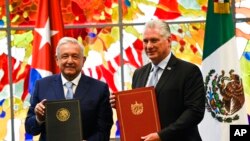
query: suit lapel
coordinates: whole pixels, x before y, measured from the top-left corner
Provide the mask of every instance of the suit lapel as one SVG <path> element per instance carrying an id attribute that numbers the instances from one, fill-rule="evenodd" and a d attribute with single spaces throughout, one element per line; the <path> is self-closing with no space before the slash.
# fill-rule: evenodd
<path id="1" fill-rule="evenodd" d="M 143 80 L 139 81 L 140 85 L 140 87 L 145 87 L 147 83 L 147 80 L 149 76 L 150 71 L 152 66 L 150 62 L 149 65 L 148 63 L 145 67 L 145 73 L 142 73 L 142 77 L 140 78 Z"/>
<path id="2" fill-rule="evenodd" d="M 177 58 L 173 55 L 172 55 L 166 67 L 165 67 L 163 72 L 156 86 L 156 90 L 159 92 L 163 87 L 165 85 L 166 85 L 169 80 L 169 78 L 175 70 L 175 66 L 177 62 Z"/>
<path id="3" fill-rule="evenodd" d="M 63 88 L 62 84 L 61 75 L 56 75 L 54 79 L 54 80 L 56 82 L 51 84 L 55 86 L 53 86 L 55 94 L 57 99 L 65 99 L 64 91 Z"/>
<path id="4" fill-rule="evenodd" d="M 86 91 L 88 90 L 89 86 L 87 85 L 89 85 L 88 81 L 88 77 L 83 74 L 82 75 L 80 79 L 74 95 L 74 98 L 79 99 L 81 99 L 85 97 L 86 95 Z"/>

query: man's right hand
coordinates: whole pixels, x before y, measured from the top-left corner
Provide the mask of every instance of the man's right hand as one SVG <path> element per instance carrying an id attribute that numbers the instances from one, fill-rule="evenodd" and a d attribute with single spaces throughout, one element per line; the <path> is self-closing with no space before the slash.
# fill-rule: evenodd
<path id="1" fill-rule="evenodd" d="M 116 103 L 115 97 L 114 93 L 113 95 L 112 93 L 109 98 L 110 103 L 112 108 L 116 108 L 115 101 Z"/>
<path id="2" fill-rule="evenodd" d="M 35 106 L 35 111 L 34 109 L 36 116 L 36 117 L 38 121 L 39 122 L 43 122 L 45 119 L 45 108 L 44 104 L 46 100 L 47 99 L 43 99 L 42 101 Z"/>

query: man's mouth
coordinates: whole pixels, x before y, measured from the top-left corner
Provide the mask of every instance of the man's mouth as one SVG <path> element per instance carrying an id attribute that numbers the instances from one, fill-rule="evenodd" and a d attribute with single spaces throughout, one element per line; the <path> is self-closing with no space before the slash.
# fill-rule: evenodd
<path id="1" fill-rule="evenodd" d="M 152 55 L 156 53 L 153 51 L 151 51 L 146 53 L 149 55 Z"/>

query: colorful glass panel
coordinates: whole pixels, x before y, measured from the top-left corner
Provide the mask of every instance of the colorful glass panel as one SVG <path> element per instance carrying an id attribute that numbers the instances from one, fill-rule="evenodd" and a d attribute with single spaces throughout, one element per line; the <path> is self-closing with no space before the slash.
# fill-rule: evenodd
<path id="1" fill-rule="evenodd" d="M 235 0 L 235 6 L 236 18 L 250 18 L 250 0 Z"/>
<path id="2" fill-rule="evenodd" d="M 8 59 L 8 47 L 7 42 L 6 35 L 4 36 L 0 36 L 1 49 L 0 54 L 0 79 L 1 83 L 0 88 L 0 120 L 1 126 L 0 139 L 11 140 L 11 109 L 13 109 L 14 117 L 14 124 L 15 138 L 17 139 L 24 140 L 25 136 L 24 125 L 24 120 L 26 116 L 28 106 L 29 106 L 29 96 L 27 91 L 28 89 L 27 82 L 28 84 L 30 65 L 29 67 L 28 61 L 31 54 L 30 53 L 32 46 L 32 42 L 33 38 L 32 31 L 18 31 L 11 31 L 12 36 L 11 45 L 12 45 L 11 50 L 12 57 L 10 58 L 12 63 L 12 76 L 13 100 L 13 108 L 10 107 L 10 94 L 9 90 L 10 86 L 10 81 L 8 77 L 8 66 L 9 68 Z M 5 33 L 0 32 L 2 35 Z"/>
<path id="3" fill-rule="evenodd" d="M 6 8 L 5 10 L 6 6 L 4 5 L 6 5 L 4 0 L 3 0 L 1 1 L 0 2 L 0 29 L 2 27 L 6 27 Z"/>
<path id="4" fill-rule="evenodd" d="M 10 93 L 8 85 L 8 63 L 8 57 L 6 53 L 7 47 L 6 41 L 7 42 L 6 36 L 6 32 L 4 31 L 0 31 L 0 45 L 1 43 L 0 50 L 0 123 L 1 127 L 0 134 L 0 139 L 3 140 L 7 132 L 7 124 L 10 118 L 10 107 L 8 102 L 6 101 L 10 99 Z"/>
<path id="5" fill-rule="evenodd" d="M 172 51 L 177 57 L 187 61 L 192 62 L 198 65 L 199 66 L 201 65 L 203 48 L 204 30 L 205 24 L 203 23 L 187 23 L 185 24 L 170 24 L 170 28 L 172 33 Z M 142 42 L 142 36 L 143 26 L 128 26 L 124 28 L 123 32 L 124 38 L 123 37 L 124 59 L 124 75 L 125 73 L 124 80 L 125 78 L 124 87 L 126 89 L 131 89 L 131 85 L 132 75 L 135 69 L 140 67 L 149 62 L 144 52 Z"/>
<path id="6" fill-rule="evenodd" d="M 250 35 L 249 37 L 250 31 L 250 22 L 240 22 L 236 24 L 236 31 L 237 47 L 239 51 L 239 56 L 241 56 L 240 60 L 241 70 L 243 82 L 245 97 L 245 98 L 247 105 L 247 112 L 249 116 L 250 114 Z"/>
<path id="7" fill-rule="evenodd" d="M 121 86 L 121 77 L 119 73 L 120 72 L 119 70 L 121 66 L 120 61 L 120 39 L 118 27 L 108 27 L 98 28 L 93 27 L 93 28 L 70 29 L 65 30 L 66 36 L 76 37 L 80 42 L 81 41 L 85 47 L 84 49 L 84 53 L 87 58 L 85 62 L 83 70 L 84 70 L 84 73 L 94 78 L 102 80 L 108 83 L 112 92 L 115 92 L 121 89 L 120 84 Z"/>
<path id="8" fill-rule="evenodd" d="M 187 0 L 137 0 L 131 1 L 127 0 L 123 0 L 122 3 L 123 13 L 122 18 L 123 16 L 123 22 L 127 23 L 131 22 L 135 23 L 138 22 L 142 22 L 142 23 L 150 19 L 157 17 L 161 19 L 172 21 L 188 21 L 205 20 L 206 14 L 207 4 L 207 0 L 192 0 L 192 2 L 191 2 Z"/>
<path id="9" fill-rule="evenodd" d="M 99 24 L 106 23 L 104 24 L 111 23 L 117 23 L 118 19 L 118 6 L 117 1 L 107 0 L 109 1 L 89 0 L 61 0 L 61 7 L 63 19 L 65 24 L 75 24 L 73 25 L 82 24 L 90 24 L 99 23 Z M 14 0 L 16 1 L 11 1 L 9 2 L 10 6 L 10 16 L 11 24 L 12 26 L 25 27 L 33 27 L 35 23 L 39 1 L 40 0 Z M 1 6 L 2 1 L 0 5 Z M 1 13 L 0 16 L 1 18 Z"/>
<path id="10" fill-rule="evenodd" d="M 61 0 L 62 13 L 66 31 L 66 35 L 74 37 L 84 44 L 87 59 L 83 70 L 85 74 L 100 80 L 105 81 L 110 85 L 111 92 L 115 92 L 123 89 L 131 89 L 131 85 L 132 75 L 135 69 L 145 64 L 148 60 L 143 52 L 143 48 L 141 40 L 142 25 L 123 26 L 123 33 L 122 44 L 120 41 L 119 25 L 126 23 L 142 24 L 146 21 L 156 17 L 172 22 L 170 25 L 173 39 L 172 46 L 172 52 L 178 57 L 196 64 L 200 66 L 203 47 L 205 20 L 207 5 L 207 0 L 196 0 L 192 1 L 186 0 L 136 0 L 132 1 L 126 0 L 121 0 L 122 6 L 122 23 L 118 24 L 119 18 L 119 0 L 108 0 L 104 1 L 92 0 Z M 14 98 L 13 96 L 14 107 L 10 108 L 10 96 L 8 74 L 8 47 L 7 43 L 5 3 L 8 0 L 2 0 L 0 3 L 0 80 L 0 140 L 11 140 L 10 112 L 13 108 L 14 116 L 14 122 L 15 140 L 30 140 L 33 136 L 26 135 L 24 128 L 24 121 L 29 103 L 30 93 L 29 95 L 27 86 L 32 52 L 33 30 L 11 30 L 11 45 L 12 55 L 11 59 L 13 67 L 12 74 L 13 78 L 12 82 Z M 21 27 L 19 28 L 34 27 L 38 5 L 39 0 L 9 0 L 10 7 L 10 19 L 11 27 Z M 242 48 L 241 67 L 243 71 L 243 78 L 244 88 L 248 101 L 250 98 L 249 89 L 250 84 L 249 59 L 250 46 L 249 37 L 249 22 L 243 22 L 236 25 L 237 47 Z M 250 0 L 236 0 L 236 18 L 249 18 L 249 5 Z M 114 125 L 111 133 L 111 137 L 116 137 L 116 126 Z M 250 104 L 248 104 L 248 114 L 250 114 Z M 112 26 L 105 26 L 105 24 L 117 24 Z M 38 136 L 32 138 L 38 141 Z M 116 117 L 114 113 L 114 119 L 116 122 Z M 195 23 L 198 20 L 204 21 Z"/>

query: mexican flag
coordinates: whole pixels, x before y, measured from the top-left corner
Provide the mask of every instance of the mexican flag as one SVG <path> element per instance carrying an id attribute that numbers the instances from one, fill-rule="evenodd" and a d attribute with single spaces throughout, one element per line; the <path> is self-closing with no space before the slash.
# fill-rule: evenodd
<path id="1" fill-rule="evenodd" d="M 235 124 L 248 124 L 246 107 L 244 94 L 242 80 L 239 69 L 240 68 L 239 59 L 237 52 L 235 33 L 235 29 L 232 15 L 231 10 L 230 0 L 208 0 L 208 7 L 205 31 L 204 47 L 202 69 L 206 92 L 206 108 L 205 115 L 203 120 L 199 125 L 201 136 L 203 141 L 229 141 L 230 134 L 229 133 L 230 129 L 230 125 Z"/>

